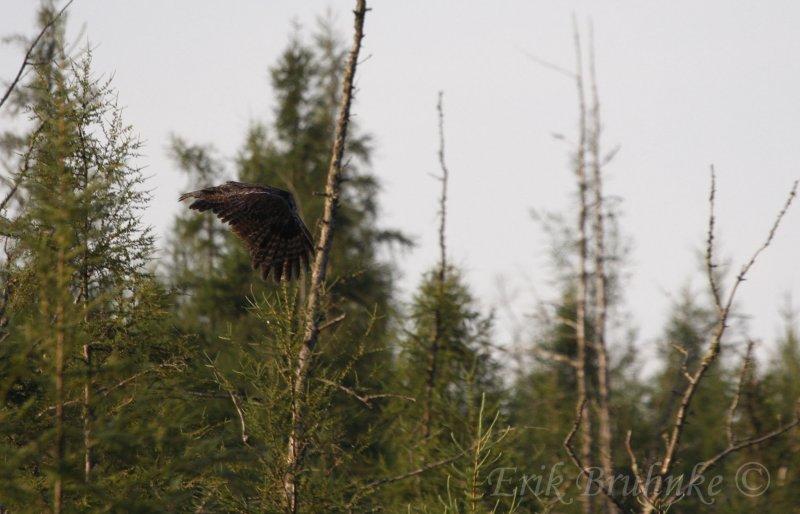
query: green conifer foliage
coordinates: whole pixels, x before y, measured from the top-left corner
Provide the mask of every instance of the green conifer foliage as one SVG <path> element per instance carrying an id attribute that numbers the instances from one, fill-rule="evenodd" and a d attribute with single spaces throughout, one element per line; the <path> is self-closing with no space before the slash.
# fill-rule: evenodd
<path id="1" fill-rule="evenodd" d="M 121 117 L 109 82 L 96 80 L 90 72 L 90 53 L 79 60 L 63 59 L 42 62 L 29 89 L 31 125 L 37 127 L 28 140 L 28 165 L 17 176 L 26 202 L 7 228 L 13 258 L 6 263 L 9 282 L 13 282 L 5 343 L 0 350 L 3 431 L 1 496 L 11 505 L 37 505 L 36 510 L 91 510 L 118 501 L 128 504 L 137 497 L 126 494 L 142 486 L 124 477 L 155 456 L 138 445 L 155 437 L 150 420 L 140 417 L 150 393 L 145 384 L 167 370 L 179 367 L 176 353 L 181 344 L 167 345 L 169 331 L 165 322 L 166 295 L 147 268 L 153 253 L 153 237 L 139 219 L 148 199 L 140 171 L 135 164 L 141 146 Z"/>

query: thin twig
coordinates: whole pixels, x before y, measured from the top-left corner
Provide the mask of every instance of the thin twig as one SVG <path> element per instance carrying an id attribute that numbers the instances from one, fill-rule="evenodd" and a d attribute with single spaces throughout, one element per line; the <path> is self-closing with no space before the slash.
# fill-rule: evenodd
<path id="1" fill-rule="evenodd" d="M 321 324 L 318 331 L 322 332 L 334 326 L 344 320 L 347 314 L 343 313 Z"/>
<path id="2" fill-rule="evenodd" d="M 468 451 L 465 449 L 455 455 L 427 464 L 408 472 L 397 475 L 376 480 L 368 483 L 360 488 L 363 490 L 369 490 L 388 484 L 396 482 L 422 474 L 428 471 L 454 462 L 464 455 Z"/>
<path id="3" fill-rule="evenodd" d="M 649 500 L 646 487 L 646 482 L 640 470 L 636 456 L 631 443 L 632 431 L 628 430 L 626 435 L 625 444 L 626 450 L 631 462 L 631 469 L 634 475 L 639 493 L 639 498 L 649 505 Z"/>
<path id="4" fill-rule="evenodd" d="M 534 346 L 532 352 L 535 356 L 545 360 L 561 363 L 576 368 L 578 367 L 578 363 L 576 359 L 572 359 L 566 355 L 544 349 L 538 346 Z"/>
<path id="5" fill-rule="evenodd" d="M 231 400 L 239 419 L 241 438 L 244 445 L 249 447 L 249 436 L 247 431 L 244 413 L 237 395 L 235 394 L 234 389 L 230 384 L 218 371 L 211 361 L 208 366 L 210 367 L 215 378 L 219 386 L 223 387 Z"/>
<path id="6" fill-rule="evenodd" d="M 532 53 L 523 49 L 519 50 L 529 59 L 536 64 L 542 67 L 555 72 L 573 81 L 576 79 L 576 74 L 569 70 L 539 57 Z"/>
<path id="7" fill-rule="evenodd" d="M 715 232 L 715 208 L 716 186 L 716 175 L 714 166 L 711 164 L 710 171 L 711 182 L 709 196 L 709 212 L 707 238 L 705 261 L 706 267 L 706 272 L 715 305 L 719 314 L 721 314 L 723 309 L 719 287 L 716 281 L 715 265 L 713 261 L 713 256 Z"/>
<path id="8" fill-rule="evenodd" d="M 338 389 L 362 403 L 369 409 L 373 408 L 372 400 L 387 398 L 396 398 L 405 400 L 415 402 L 415 398 L 408 396 L 390 393 L 364 394 L 360 394 L 351 388 L 330 380 L 322 378 L 316 378 L 317 381 L 327 384 Z"/>
<path id="9" fill-rule="evenodd" d="M 796 196 L 798 187 L 798 181 L 795 181 L 785 202 L 775 219 L 764 242 L 753 254 L 750 259 L 741 269 L 737 276 L 725 306 L 726 311 L 730 311 L 737 290 L 741 284 L 746 279 L 746 275 L 753 266 L 760 255 L 770 246 L 779 227 L 788 210 L 792 204 Z"/>
<path id="10" fill-rule="evenodd" d="M 15 77 L 9 85 L 0 100 L 0 109 L 2 107 L 18 84 L 25 70 L 29 65 L 33 64 L 30 60 L 33 53 L 39 42 L 44 35 L 57 21 L 71 4 L 75 0 L 69 0 L 42 29 L 27 49 L 25 56 Z"/>
<path id="11" fill-rule="evenodd" d="M 590 470 L 576 453 L 572 446 L 572 440 L 577 432 L 581 429 L 582 422 L 586 408 L 587 401 L 585 398 L 576 408 L 575 419 L 568 433 L 563 442 L 563 446 L 573 464 L 577 467 L 581 475 L 590 476 Z M 599 487 L 603 494 L 618 507 L 621 511 L 625 512 L 629 511 L 625 507 L 614 495 L 612 491 L 608 489 L 607 485 L 601 481 Z"/>
<path id="12" fill-rule="evenodd" d="M 170 367 L 176 367 L 178 364 L 174 362 L 170 362 L 161 364 L 155 367 L 138 372 L 110 386 L 97 389 L 98 398 L 103 398 L 107 397 L 113 392 L 125 386 L 143 376 L 163 368 Z M 45 414 L 56 409 L 55 405 L 46 407 L 35 416 L 40 417 Z M 62 402 L 64 407 L 76 404 L 82 401 L 82 398 L 78 398 Z"/>
<path id="13" fill-rule="evenodd" d="M 752 354 L 754 346 L 754 342 L 751 338 L 748 342 L 745 355 L 743 359 L 741 368 L 739 373 L 736 390 L 727 412 L 726 432 L 729 446 L 735 445 L 736 442 L 733 427 L 735 414 L 740 402 L 744 382 L 751 365 Z"/>
<path id="14" fill-rule="evenodd" d="M 689 382 L 693 382 L 694 378 L 690 373 L 688 369 L 689 353 L 687 349 L 682 345 L 678 343 L 673 343 L 671 346 L 679 353 L 683 356 L 683 359 L 680 366 L 680 369 L 685 379 Z"/>

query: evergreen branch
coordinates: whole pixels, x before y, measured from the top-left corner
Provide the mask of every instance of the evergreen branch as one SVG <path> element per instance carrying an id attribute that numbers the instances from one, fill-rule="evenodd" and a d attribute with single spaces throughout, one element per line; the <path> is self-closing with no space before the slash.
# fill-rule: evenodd
<path id="1" fill-rule="evenodd" d="M 413 470 L 396 475 L 375 480 L 359 487 L 358 491 L 354 494 L 353 499 L 349 502 L 348 507 L 352 507 L 356 500 L 368 492 L 382 486 L 400 481 L 417 476 L 439 467 L 447 465 L 456 461 L 467 453 L 470 448 L 466 448 L 449 457 L 423 465 Z"/>
<path id="2" fill-rule="evenodd" d="M 104 398 L 109 396 L 113 392 L 135 381 L 141 377 L 164 368 L 179 366 L 177 362 L 168 362 L 136 373 L 110 386 L 108 386 L 98 389 L 99 397 Z M 63 407 L 74 405 L 83 401 L 83 397 L 69 400 L 62 403 Z M 52 405 L 45 408 L 36 415 L 37 418 L 42 416 L 56 409 L 56 405 Z"/>

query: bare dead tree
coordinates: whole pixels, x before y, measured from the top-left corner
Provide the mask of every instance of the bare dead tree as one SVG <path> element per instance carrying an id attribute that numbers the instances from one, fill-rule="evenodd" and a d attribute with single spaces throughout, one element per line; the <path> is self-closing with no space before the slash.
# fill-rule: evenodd
<path id="1" fill-rule="evenodd" d="M 588 278 L 586 266 L 588 249 L 587 240 L 588 194 L 588 184 L 586 170 L 587 120 L 581 43 L 576 21 L 573 17 L 573 31 L 576 59 L 576 69 L 575 80 L 579 106 L 579 136 L 575 158 L 575 171 L 578 189 L 577 246 L 578 261 L 577 266 L 576 316 L 576 366 L 577 396 L 576 407 L 578 420 L 584 420 L 579 424 L 581 437 L 581 461 L 586 468 L 592 467 L 592 433 L 591 412 L 587 408 L 587 383 L 586 368 L 587 354 L 586 317 Z M 588 495 L 581 495 L 580 499 L 584 514 L 590 514 L 594 511 L 592 498 Z"/>
<path id="2" fill-rule="evenodd" d="M 608 303 L 607 286 L 608 279 L 605 267 L 607 257 L 605 243 L 603 181 L 600 149 L 601 123 L 599 98 L 596 75 L 593 30 L 590 24 L 589 31 L 589 68 L 592 103 L 591 114 L 591 126 L 589 130 L 588 144 L 590 153 L 593 183 L 594 283 L 594 329 L 592 345 L 595 352 L 597 362 L 598 406 L 598 445 L 600 462 L 605 480 L 613 480 L 614 472 L 612 447 L 612 430 L 610 418 L 610 402 L 609 363 L 606 339 L 606 324 Z M 606 497 L 606 513 L 617 514 L 616 505 Z"/>
<path id="3" fill-rule="evenodd" d="M 608 283 L 605 215 L 602 169 L 615 156 L 615 149 L 603 157 L 600 143 L 602 128 L 596 73 L 593 35 L 591 23 L 589 27 L 589 85 L 591 106 L 587 108 L 587 99 L 580 33 L 573 16 L 573 35 L 577 62 L 575 71 L 570 71 L 526 52 L 526 56 L 537 64 L 574 81 L 578 94 L 579 116 L 579 135 L 574 166 L 578 184 L 577 267 L 576 320 L 558 318 L 558 322 L 575 329 L 577 357 L 573 358 L 535 347 L 534 354 L 541 359 L 568 365 L 575 369 L 577 384 L 577 406 L 583 405 L 577 424 L 565 441 L 569 446 L 577 432 L 582 435 L 578 470 L 584 475 L 592 466 L 593 424 L 587 406 L 594 405 L 597 413 L 598 450 L 604 478 L 613 481 L 613 435 L 610 412 L 609 356 L 607 347 Z M 590 361 L 597 372 L 597 395 L 588 393 L 590 382 L 586 371 Z M 615 514 L 622 508 L 611 495 L 607 494 L 605 509 L 609 514 Z M 586 324 L 590 311 L 593 330 L 592 341 L 587 341 Z M 593 510 L 592 500 L 581 497 L 584 509 Z M 590 214 L 593 239 L 587 235 Z M 590 256 L 594 266 L 591 274 L 587 269 Z M 590 288 L 594 296 L 589 310 Z M 571 446 L 566 448 L 568 455 L 575 453 Z"/>
<path id="4" fill-rule="evenodd" d="M 439 238 L 440 260 L 436 275 L 437 299 L 434 309 L 434 325 L 428 353 L 428 362 L 422 420 L 423 434 L 425 438 L 429 437 L 431 428 L 433 393 L 436 379 L 438 354 L 440 349 L 443 329 L 443 319 L 442 304 L 444 297 L 447 267 L 446 234 L 447 192 L 449 173 L 445 158 L 444 116 L 443 104 L 443 92 L 439 91 L 437 105 L 439 140 L 438 158 L 442 175 L 439 178 L 441 185 L 439 204 Z"/>
<path id="5" fill-rule="evenodd" d="M 325 191 L 325 200 L 307 300 L 305 330 L 293 375 L 291 415 L 291 424 L 286 457 L 286 471 L 283 482 L 287 511 L 293 514 L 298 511 L 298 474 L 304 450 L 303 435 L 303 413 L 309 369 L 314 353 L 323 320 L 321 305 L 325 290 L 328 263 L 333 240 L 336 215 L 339 201 L 342 178 L 343 158 L 349 123 L 355 76 L 363 33 L 364 22 L 367 10 L 366 0 L 357 0 L 354 12 L 354 32 L 353 41 L 344 72 L 342 86 L 342 95 L 335 130 L 330 164 L 328 170 Z"/>
<path id="6" fill-rule="evenodd" d="M 646 488 L 639 490 L 639 501 L 643 504 L 642 513 L 665 512 L 686 493 L 686 487 L 664 498 L 664 484 L 673 467 L 687 421 L 687 416 L 695 394 L 711 366 L 718 360 L 736 294 L 760 255 L 770 246 L 781 223 L 796 196 L 798 183 L 794 183 L 784 204 L 774 221 L 765 240 L 740 269 L 729 292 L 724 297 L 715 272 L 716 265 L 714 259 L 716 176 L 712 166 L 709 200 L 710 207 L 705 258 L 706 272 L 718 319 L 713 330 L 710 343 L 701 360 L 694 370 L 682 369 L 687 384 L 680 396 L 680 401 L 669 431 L 652 492 Z M 706 471 L 731 454 L 751 446 L 767 442 L 785 433 L 799 424 L 800 420 L 796 414 L 794 420 L 764 434 L 737 441 L 733 435 L 732 421 L 741 393 L 741 384 L 730 407 L 726 429 L 728 436 L 728 446 L 723 450 L 698 465 L 687 483 L 691 485 Z M 750 358 L 748 351 L 740 375 L 740 385 L 746 372 Z M 630 436 L 629 432 L 627 448 L 633 467 L 636 463 L 634 451 L 630 446 Z M 635 470 L 637 482 L 643 483 L 644 477 Z"/>
<path id="7" fill-rule="evenodd" d="M 33 63 L 31 59 L 37 46 L 42 38 L 54 25 L 72 3 L 75 0 L 69 0 L 43 27 L 28 47 L 22 62 L 15 76 L 7 87 L 0 101 L 0 109 L 4 105 L 18 85 L 26 69 Z"/>

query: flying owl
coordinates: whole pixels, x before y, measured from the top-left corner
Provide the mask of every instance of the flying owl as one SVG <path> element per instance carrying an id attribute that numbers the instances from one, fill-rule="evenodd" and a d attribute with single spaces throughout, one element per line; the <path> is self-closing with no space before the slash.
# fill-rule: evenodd
<path id="1" fill-rule="evenodd" d="M 228 224 L 236 235 L 245 242 L 250 254 L 253 269 L 259 269 L 264 281 L 271 274 L 276 283 L 283 279 L 289 281 L 299 276 L 301 269 L 308 270 L 314 242 L 309 231 L 299 216 L 294 198 L 290 192 L 273 187 L 230 181 L 221 185 L 183 194 L 179 197 L 179 201 L 194 199 L 189 208 L 200 212 L 211 211 L 222 221 Z"/>

